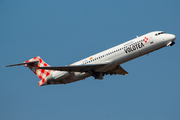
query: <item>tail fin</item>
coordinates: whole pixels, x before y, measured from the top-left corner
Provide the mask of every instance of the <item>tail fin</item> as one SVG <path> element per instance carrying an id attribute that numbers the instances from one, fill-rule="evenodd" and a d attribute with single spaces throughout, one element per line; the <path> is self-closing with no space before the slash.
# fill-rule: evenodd
<path id="1" fill-rule="evenodd" d="M 25 67 L 29 67 L 29 69 L 30 69 L 42 80 L 38 82 L 39 86 L 45 85 L 47 82 L 45 78 L 51 74 L 51 73 L 55 71 L 53 70 L 48 70 L 40 69 L 36 69 L 36 67 L 40 67 L 51 66 L 49 65 L 42 60 L 39 56 L 35 57 L 24 62 L 27 63 L 35 61 L 40 61 L 38 62 L 31 63 L 29 64 L 25 64 Z"/>

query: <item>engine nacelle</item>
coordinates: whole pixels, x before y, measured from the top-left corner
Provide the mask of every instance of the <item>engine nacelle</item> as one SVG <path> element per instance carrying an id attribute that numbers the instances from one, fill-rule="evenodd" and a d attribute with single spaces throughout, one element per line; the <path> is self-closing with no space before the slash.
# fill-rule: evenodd
<path id="1" fill-rule="evenodd" d="M 59 81 L 64 79 L 71 75 L 69 72 L 65 71 L 56 71 L 50 74 L 50 75 L 46 77 L 46 81 L 48 82 L 53 81 Z"/>

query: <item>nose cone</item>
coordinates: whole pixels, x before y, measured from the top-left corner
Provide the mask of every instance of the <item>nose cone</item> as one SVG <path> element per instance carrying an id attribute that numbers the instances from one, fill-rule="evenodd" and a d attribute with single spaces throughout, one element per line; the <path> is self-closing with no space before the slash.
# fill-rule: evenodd
<path id="1" fill-rule="evenodd" d="M 168 38 L 172 41 L 175 41 L 176 37 L 174 34 L 170 34 Z"/>

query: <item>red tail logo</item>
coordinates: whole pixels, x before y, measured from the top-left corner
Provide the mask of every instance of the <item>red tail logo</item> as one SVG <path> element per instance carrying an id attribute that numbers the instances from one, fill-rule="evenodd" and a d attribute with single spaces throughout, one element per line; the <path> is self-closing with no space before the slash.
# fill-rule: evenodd
<path id="1" fill-rule="evenodd" d="M 51 74 L 51 73 L 55 71 L 53 70 L 48 70 L 40 69 L 36 69 L 36 67 L 40 67 L 51 66 L 49 65 L 42 60 L 38 55 L 37 57 L 35 57 L 31 59 L 26 61 L 26 62 L 37 61 L 38 59 L 39 62 L 38 63 L 26 64 L 25 67 L 29 67 L 29 69 L 30 69 L 42 80 L 38 82 L 39 86 L 42 86 L 45 82 L 46 84 L 46 82 L 45 78 Z"/>

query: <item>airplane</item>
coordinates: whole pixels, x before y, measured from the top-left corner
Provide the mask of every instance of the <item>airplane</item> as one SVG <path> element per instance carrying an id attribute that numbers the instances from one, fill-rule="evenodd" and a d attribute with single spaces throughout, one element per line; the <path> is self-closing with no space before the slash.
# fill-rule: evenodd
<path id="1" fill-rule="evenodd" d="M 123 69 L 120 65 L 126 62 L 154 51 L 167 46 L 171 46 L 175 44 L 175 42 L 176 36 L 172 34 L 166 33 L 162 31 L 154 31 L 141 36 L 135 38 L 131 40 L 116 46 L 86 58 L 69 65 L 65 66 L 51 67 L 46 63 L 38 56 L 28 60 L 22 63 L 4 66 L 6 67 L 10 67 L 14 66 L 25 65 L 25 67 L 29 67 L 41 80 L 37 83 L 41 86 L 52 84 L 65 84 L 74 82 L 85 79 L 86 78 L 92 76 L 96 79 L 102 80 L 104 75 L 112 75 L 117 74 L 122 75 L 126 75 L 129 73 Z"/>

